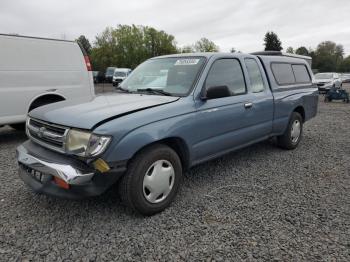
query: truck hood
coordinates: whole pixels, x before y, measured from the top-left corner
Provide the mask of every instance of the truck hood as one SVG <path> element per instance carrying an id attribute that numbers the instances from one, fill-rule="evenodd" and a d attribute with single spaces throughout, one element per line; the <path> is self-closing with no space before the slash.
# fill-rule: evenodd
<path id="1" fill-rule="evenodd" d="M 33 110 L 29 114 L 29 116 L 44 121 L 69 127 L 74 127 L 84 129 L 91 129 L 93 128 L 103 121 L 123 116 L 138 111 L 157 106 L 159 106 L 177 101 L 180 98 L 178 97 L 138 94 L 124 94 L 117 93 L 113 94 L 97 96 L 90 101 L 75 100 L 65 101 L 47 105 Z"/>

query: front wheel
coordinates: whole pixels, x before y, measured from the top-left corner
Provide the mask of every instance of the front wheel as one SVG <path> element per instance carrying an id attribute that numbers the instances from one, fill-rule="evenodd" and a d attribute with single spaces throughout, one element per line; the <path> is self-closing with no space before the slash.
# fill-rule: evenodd
<path id="1" fill-rule="evenodd" d="M 295 149 L 298 145 L 301 139 L 302 135 L 303 124 L 303 120 L 300 114 L 296 112 L 293 112 L 289 121 L 288 126 L 284 134 L 280 136 L 277 137 L 278 144 L 280 147 L 288 150 Z"/>
<path id="2" fill-rule="evenodd" d="M 119 194 L 122 201 L 128 206 L 143 215 L 152 215 L 162 211 L 169 206 L 175 197 L 182 179 L 182 167 L 180 159 L 176 152 L 168 146 L 160 144 L 156 144 L 145 149 L 136 154 L 128 166 L 128 170 L 119 183 Z"/>

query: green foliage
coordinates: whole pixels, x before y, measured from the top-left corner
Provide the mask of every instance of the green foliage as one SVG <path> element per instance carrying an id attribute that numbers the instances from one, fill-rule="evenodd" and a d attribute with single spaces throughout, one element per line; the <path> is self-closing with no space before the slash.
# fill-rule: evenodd
<path id="1" fill-rule="evenodd" d="M 342 65 L 344 53 L 344 50 L 342 45 L 338 45 L 335 43 L 330 41 L 326 41 L 321 43 L 320 43 L 314 53 L 313 62 L 313 67 L 318 69 L 320 73 L 321 72 L 328 72 L 339 71 Z"/>
<path id="2" fill-rule="evenodd" d="M 308 56 L 310 55 L 308 49 L 306 47 L 302 46 L 302 47 L 297 48 L 295 52 L 295 54 L 301 55 Z"/>
<path id="3" fill-rule="evenodd" d="M 293 47 L 288 47 L 286 50 L 287 53 L 294 54 L 294 50 Z"/>
<path id="4" fill-rule="evenodd" d="M 206 38 L 202 38 L 196 42 L 194 46 L 195 51 L 198 52 L 217 52 L 219 51 L 219 47 L 212 41 Z"/>
<path id="5" fill-rule="evenodd" d="M 175 53 L 177 53 L 175 40 L 173 36 L 168 34 L 163 31 L 159 31 L 151 27 L 131 25 L 118 25 L 117 28 L 107 27 L 102 33 L 96 37 L 95 45 L 91 53 L 91 58 L 94 69 L 103 71 L 106 67 L 111 66 L 134 68 L 141 63 L 151 57 Z"/>
<path id="6" fill-rule="evenodd" d="M 343 46 L 335 43 L 331 41 L 325 41 L 320 43 L 315 50 L 311 49 L 307 49 L 306 47 L 302 46 L 296 49 L 295 54 L 301 55 L 308 56 L 312 57 L 312 67 L 315 71 L 320 72 L 345 72 L 350 71 L 350 56 L 344 59 L 344 50 Z"/>
<path id="7" fill-rule="evenodd" d="M 277 35 L 277 34 L 271 31 L 266 33 L 264 39 L 265 51 L 280 51 L 284 48 L 282 48 L 282 44 Z"/>
<path id="8" fill-rule="evenodd" d="M 219 51 L 219 47 L 212 41 L 206 38 L 201 38 L 201 39 L 195 42 L 195 44 L 191 45 L 186 45 L 181 48 L 178 49 L 179 53 L 187 53 L 206 52 L 217 52 Z"/>
<path id="9" fill-rule="evenodd" d="M 194 53 L 195 51 L 194 46 L 192 45 L 187 45 L 183 46 L 183 47 L 179 49 L 179 53 Z"/>
<path id="10" fill-rule="evenodd" d="M 343 60 L 340 66 L 340 71 L 343 72 L 350 72 L 350 56 L 349 56 Z"/>
<path id="11" fill-rule="evenodd" d="M 77 40 L 90 55 L 91 60 L 94 70 L 104 71 L 109 66 L 134 68 L 141 63 L 151 57 L 169 54 L 178 53 L 213 52 L 219 51 L 219 47 L 212 41 L 206 38 L 202 38 L 192 45 L 187 45 L 177 49 L 174 36 L 170 35 L 163 31 L 159 31 L 152 27 L 131 25 L 118 25 L 116 28 L 108 27 L 100 34 L 96 36 L 93 49 L 86 37 L 82 35 Z M 343 46 L 330 41 L 326 41 L 319 44 L 315 50 L 309 49 L 303 46 L 296 49 L 292 47 L 288 47 L 286 53 L 293 53 L 301 55 L 311 56 L 313 60 L 313 68 L 318 70 L 319 72 L 336 71 L 350 72 L 350 56 L 344 59 L 344 51 Z M 282 51 L 281 42 L 278 37 L 274 32 L 267 32 L 264 39 L 265 50 Z M 237 52 L 236 48 L 231 48 L 230 52 Z"/>
<path id="12" fill-rule="evenodd" d="M 83 35 L 79 36 L 75 41 L 77 42 L 82 46 L 87 53 L 88 54 L 92 53 L 91 52 L 91 49 L 92 47 L 88 39 Z"/>
<path id="13" fill-rule="evenodd" d="M 113 28 L 109 27 L 107 27 L 102 33 L 97 36 L 94 44 L 94 48 L 91 51 L 90 60 L 91 58 L 92 65 L 94 70 L 104 71 L 108 66 L 116 66 L 117 57 L 116 46 L 116 41 L 113 36 Z"/>

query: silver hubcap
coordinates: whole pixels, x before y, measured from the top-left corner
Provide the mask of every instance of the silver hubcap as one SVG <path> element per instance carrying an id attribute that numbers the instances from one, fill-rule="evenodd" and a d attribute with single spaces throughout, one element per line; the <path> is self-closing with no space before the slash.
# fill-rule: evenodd
<path id="1" fill-rule="evenodd" d="M 295 120 L 292 125 L 291 132 L 291 138 L 293 143 L 296 143 L 298 140 L 300 136 L 301 132 L 301 124 L 299 120 Z"/>
<path id="2" fill-rule="evenodd" d="M 172 165 L 169 161 L 165 160 L 159 160 L 154 162 L 147 171 L 144 177 L 143 184 L 143 189 L 144 197 L 151 203 L 158 203 L 162 201 L 167 198 L 171 191 L 174 185 L 175 177 L 175 173 L 174 169 Z"/>

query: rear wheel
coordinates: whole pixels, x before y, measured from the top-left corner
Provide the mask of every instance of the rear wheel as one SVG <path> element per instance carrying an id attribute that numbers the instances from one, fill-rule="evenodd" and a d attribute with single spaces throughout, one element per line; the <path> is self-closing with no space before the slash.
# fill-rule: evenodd
<path id="1" fill-rule="evenodd" d="M 302 136 L 303 120 L 300 114 L 296 112 L 293 112 L 289 121 L 288 126 L 284 134 L 278 137 L 277 138 L 278 144 L 280 147 L 288 150 L 295 149 L 298 145 L 300 141 Z"/>
<path id="2" fill-rule="evenodd" d="M 144 215 L 152 215 L 162 211 L 169 206 L 175 197 L 182 179 L 182 168 L 180 159 L 176 152 L 168 146 L 160 144 L 157 144 L 149 147 L 141 151 L 131 160 L 126 173 L 122 178 L 119 184 L 119 195 L 124 203 L 136 211 Z"/>

